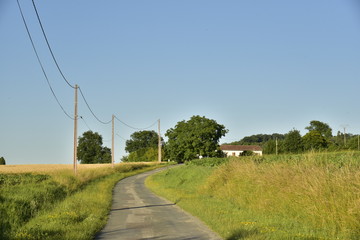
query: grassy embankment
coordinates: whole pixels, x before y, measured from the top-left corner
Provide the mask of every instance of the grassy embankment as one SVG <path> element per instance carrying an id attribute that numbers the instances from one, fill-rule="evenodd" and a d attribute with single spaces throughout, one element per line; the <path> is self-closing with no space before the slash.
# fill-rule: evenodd
<path id="1" fill-rule="evenodd" d="M 148 179 L 147 184 L 152 190 L 176 203 L 181 207 L 201 219 L 210 227 L 225 239 L 291 239 L 306 240 L 329 239 L 360 239 L 360 152 L 342 152 L 340 153 L 310 153 L 306 154 L 235 158 L 228 160 L 223 159 L 213 160 L 209 159 L 197 160 L 188 165 L 178 168 L 167 170 Z"/>
<path id="2" fill-rule="evenodd" d="M 9 172 L 10 168 L 12 172 L 16 172 L 15 167 L 1 168 L 0 172 L 0 239 L 70 239 L 93 239 L 95 233 L 99 231 L 106 223 L 111 204 L 112 194 L 112 190 L 116 182 L 123 178 L 142 172 L 159 167 L 159 165 L 149 164 L 117 164 L 114 169 L 109 165 L 105 165 L 94 168 L 80 166 L 77 177 L 76 178 L 70 168 L 65 170 L 63 166 L 57 166 L 57 171 L 49 164 L 45 170 L 43 166 L 26 167 L 18 169 L 21 172 L 34 172 L 36 173 L 10 173 L 5 174 L 1 172 Z"/>

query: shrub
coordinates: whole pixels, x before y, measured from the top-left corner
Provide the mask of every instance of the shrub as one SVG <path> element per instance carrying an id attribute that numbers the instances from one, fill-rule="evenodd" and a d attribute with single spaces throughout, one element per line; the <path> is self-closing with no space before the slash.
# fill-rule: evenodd
<path id="1" fill-rule="evenodd" d="M 251 156 L 255 155 L 253 151 L 249 150 L 247 150 L 243 151 L 240 155 L 241 156 Z"/>

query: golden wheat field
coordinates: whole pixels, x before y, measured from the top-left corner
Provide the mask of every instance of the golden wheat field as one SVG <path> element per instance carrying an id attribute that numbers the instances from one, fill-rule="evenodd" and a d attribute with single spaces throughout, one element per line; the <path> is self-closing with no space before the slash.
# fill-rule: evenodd
<path id="1" fill-rule="evenodd" d="M 73 164 L 30 164 L 26 165 L 0 165 L 0 173 L 46 173 L 59 171 L 64 170 L 73 170 Z M 78 170 L 94 169 L 101 168 L 111 168 L 113 164 L 78 164 L 77 167 Z M 131 164 L 144 164 L 143 162 L 139 163 L 118 163 L 114 165 L 116 166 Z M 152 164 L 155 162 L 148 162 L 145 164 Z"/>

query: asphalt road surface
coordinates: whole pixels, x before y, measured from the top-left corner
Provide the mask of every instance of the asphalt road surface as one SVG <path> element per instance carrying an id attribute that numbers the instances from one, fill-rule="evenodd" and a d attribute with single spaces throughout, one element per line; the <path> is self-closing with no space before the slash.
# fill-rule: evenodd
<path id="1" fill-rule="evenodd" d="M 143 240 L 147 239 L 156 240 L 164 239 L 171 240 L 217 240 L 221 238 L 214 233 L 205 225 L 196 218 L 185 212 L 174 204 L 155 195 L 145 187 L 144 182 L 146 177 L 156 172 L 161 171 L 161 169 L 157 169 L 152 171 L 133 176 L 120 181 L 114 188 L 112 208 L 110 214 L 108 223 L 102 231 L 98 233 L 95 239 L 118 240 Z"/>

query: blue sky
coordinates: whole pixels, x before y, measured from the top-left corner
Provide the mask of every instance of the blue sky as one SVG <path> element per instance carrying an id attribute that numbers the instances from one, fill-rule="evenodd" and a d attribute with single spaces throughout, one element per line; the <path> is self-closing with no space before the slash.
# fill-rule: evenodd
<path id="1" fill-rule="evenodd" d="M 354 0 L 307 0 L 299 1 L 277 0 L 243 0 L 231 1 L 195 0 L 108 1 L 79 0 L 35 1 L 50 44 L 62 70 L 69 81 L 80 86 L 93 111 L 103 121 L 109 121 L 114 113 L 123 121 L 137 128 L 147 127 L 160 118 L 162 134 L 181 120 L 187 120 L 194 115 L 205 116 L 225 125 L 229 132 L 220 142 L 235 141 L 249 135 L 261 133 L 285 133 L 294 128 L 305 134 L 305 128 L 311 120 L 319 120 L 329 124 L 334 134 L 345 125 L 348 131 L 357 135 L 360 131 L 360 80 L 360 4 Z M 71 163 L 73 155 L 73 121 L 64 114 L 57 104 L 50 91 L 32 48 L 15 0 L 0 0 L 0 155 L 5 157 L 8 164 L 53 163 Z M 32 36 L 52 86 L 60 102 L 69 114 L 73 114 L 74 90 L 68 86 L 59 74 L 48 50 L 30 0 L 20 0 Z M 83 100 L 79 97 L 79 115 L 83 117 L 90 128 L 103 136 L 105 145 L 111 147 L 111 125 L 100 124 L 90 113 Z M 117 163 L 124 153 L 125 140 L 135 131 L 116 121 L 115 132 L 123 138 L 116 137 L 115 159 Z M 79 120 L 79 135 L 88 130 L 84 122 Z M 157 130 L 156 125 L 151 130 Z"/>

